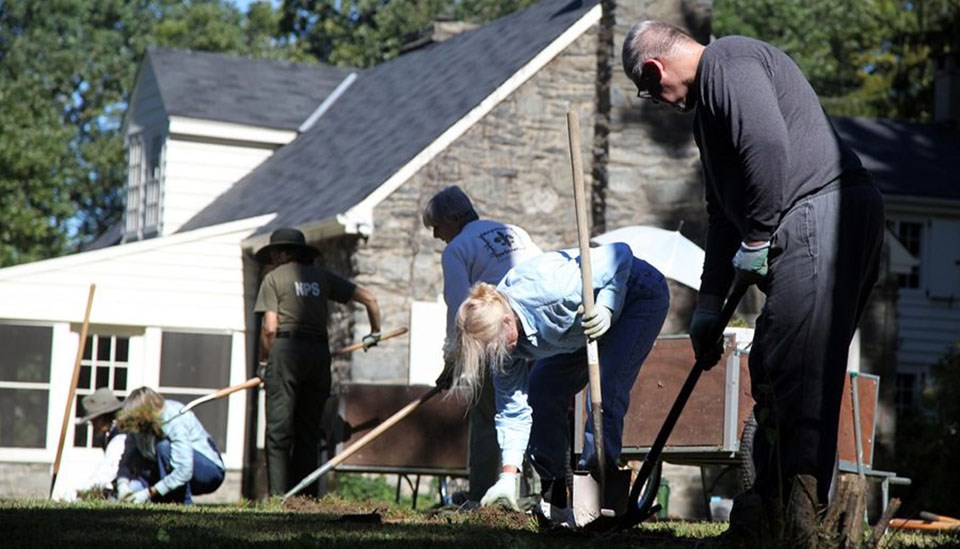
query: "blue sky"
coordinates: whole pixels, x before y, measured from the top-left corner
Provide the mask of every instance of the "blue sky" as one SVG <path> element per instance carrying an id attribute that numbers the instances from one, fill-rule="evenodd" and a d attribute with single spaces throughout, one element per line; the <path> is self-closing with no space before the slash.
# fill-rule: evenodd
<path id="1" fill-rule="evenodd" d="M 244 13 L 246 13 L 248 8 L 249 4 L 253 3 L 258 0 L 233 0 L 233 4 L 237 6 Z M 281 0 L 270 0 L 272 5 L 276 8 L 281 4 Z"/>

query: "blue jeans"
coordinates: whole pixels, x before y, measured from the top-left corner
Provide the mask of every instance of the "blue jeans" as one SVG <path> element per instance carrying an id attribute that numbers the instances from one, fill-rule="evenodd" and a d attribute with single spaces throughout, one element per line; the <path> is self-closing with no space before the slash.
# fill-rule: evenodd
<path id="1" fill-rule="evenodd" d="M 635 259 L 630 274 L 627 293 L 620 316 L 598 342 L 599 346 L 605 457 L 607 467 L 616 467 L 622 445 L 623 418 L 629 406 L 630 392 L 642 365 L 660 332 L 669 308 L 669 288 L 661 273 L 641 260 Z M 532 409 L 533 421 L 528 452 L 532 463 L 544 481 L 565 478 L 568 470 L 566 456 L 570 443 L 568 413 L 575 395 L 588 384 L 586 347 L 577 351 L 541 359 L 535 363 L 529 379 L 529 402 Z M 597 469 L 591 414 L 587 427 L 583 454 L 580 461 L 580 468 Z"/>
<path id="2" fill-rule="evenodd" d="M 159 502 L 192 504 L 192 495 L 200 495 L 214 492 L 222 483 L 225 476 L 225 471 L 219 469 L 217 465 L 200 453 L 194 450 L 193 455 L 193 475 L 190 482 L 179 488 L 171 491 L 164 496 L 158 496 L 154 501 Z M 169 440 L 163 439 L 156 442 L 156 450 L 157 462 L 155 470 L 161 480 L 167 476 L 172 470 L 171 459 L 171 444 Z M 211 439 L 209 442 L 216 451 L 216 446 Z"/>

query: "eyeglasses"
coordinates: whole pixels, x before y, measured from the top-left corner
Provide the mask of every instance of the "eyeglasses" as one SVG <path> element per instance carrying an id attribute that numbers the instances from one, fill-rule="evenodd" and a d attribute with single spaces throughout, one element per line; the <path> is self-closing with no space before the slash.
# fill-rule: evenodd
<path id="1" fill-rule="evenodd" d="M 639 90 L 637 94 L 637 97 L 643 100 L 647 100 L 656 101 L 650 90 Z"/>

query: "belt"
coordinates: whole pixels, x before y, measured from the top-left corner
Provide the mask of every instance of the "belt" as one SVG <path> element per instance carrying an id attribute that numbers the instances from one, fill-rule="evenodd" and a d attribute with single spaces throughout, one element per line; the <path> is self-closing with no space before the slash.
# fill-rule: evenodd
<path id="1" fill-rule="evenodd" d="M 282 338 L 299 339 L 303 340 L 323 342 L 327 341 L 327 337 L 324 335 L 313 333 L 293 330 L 291 331 L 278 331 L 276 335 L 277 338 Z"/>

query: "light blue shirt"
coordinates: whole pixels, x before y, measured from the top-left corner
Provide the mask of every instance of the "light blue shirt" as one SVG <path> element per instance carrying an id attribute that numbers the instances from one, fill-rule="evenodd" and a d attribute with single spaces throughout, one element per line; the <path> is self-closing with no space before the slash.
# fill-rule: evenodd
<path id="1" fill-rule="evenodd" d="M 575 351 L 587 345 L 582 326 L 582 313 L 577 312 L 582 303 L 582 282 L 578 251 L 564 250 L 544 254 L 528 260 L 509 271 L 497 287 L 506 297 L 519 318 L 523 331 L 512 357 L 533 360 Z M 528 373 L 522 362 L 516 361 L 502 372 L 494 372 L 492 376 L 496 392 L 497 413 L 495 418 L 503 465 L 521 466 L 532 426 L 532 412 L 527 402 Z M 590 249 L 595 305 L 610 308 L 614 324 L 620 318 L 634 257 L 629 246 L 621 242 Z"/>

